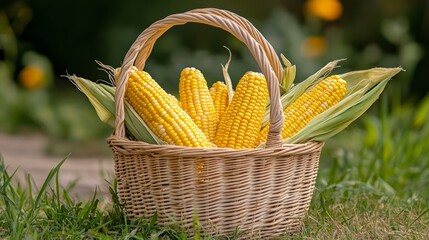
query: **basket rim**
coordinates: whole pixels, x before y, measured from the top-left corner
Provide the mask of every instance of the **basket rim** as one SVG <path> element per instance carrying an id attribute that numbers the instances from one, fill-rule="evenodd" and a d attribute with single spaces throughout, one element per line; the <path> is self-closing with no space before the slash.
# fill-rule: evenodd
<path id="1" fill-rule="evenodd" d="M 107 138 L 108 145 L 116 151 L 124 155 L 155 154 L 165 156 L 190 157 L 196 157 L 200 158 L 207 157 L 242 157 L 246 155 L 254 157 L 257 156 L 265 157 L 286 156 L 303 155 L 320 151 L 324 145 L 324 142 L 319 142 L 313 141 L 305 143 L 291 144 L 284 143 L 280 146 L 265 148 L 256 148 L 240 149 L 211 147 L 197 147 L 181 146 L 170 144 L 165 144 L 161 145 L 157 144 L 152 144 L 140 141 L 135 141 L 113 134 Z"/>

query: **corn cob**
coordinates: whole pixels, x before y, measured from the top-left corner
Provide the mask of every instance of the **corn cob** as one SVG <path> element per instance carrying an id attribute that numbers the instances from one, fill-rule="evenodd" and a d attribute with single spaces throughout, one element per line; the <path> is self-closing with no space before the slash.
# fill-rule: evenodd
<path id="1" fill-rule="evenodd" d="M 181 71 L 179 86 L 179 91 L 181 107 L 187 112 L 196 124 L 208 138 L 211 142 L 214 138 L 218 121 L 215 114 L 215 107 L 205 79 L 202 73 L 197 68 L 186 68 Z"/>
<path id="2" fill-rule="evenodd" d="M 209 89 L 214 104 L 216 116 L 219 120 L 224 113 L 225 112 L 228 105 L 228 92 L 226 84 L 222 82 L 218 81 L 219 82 L 214 83 L 210 89 Z"/>
<path id="3" fill-rule="evenodd" d="M 333 75 L 323 80 L 307 92 L 303 94 L 294 102 L 284 110 L 284 114 L 285 118 L 282 130 L 282 138 L 286 140 L 298 132 L 317 115 L 321 113 L 337 103 L 346 95 L 346 82 L 337 75 Z M 260 132 L 261 141 L 264 142 L 267 140 L 267 134 L 269 125 L 266 125 Z"/>
<path id="4" fill-rule="evenodd" d="M 259 132 L 268 98 L 268 93 L 266 80 L 262 74 L 249 71 L 242 77 L 237 85 L 236 90 L 231 102 L 228 106 L 226 111 L 220 120 L 214 143 L 219 147 L 224 147 L 240 149 L 247 148 L 255 148 L 259 143 Z"/>
<path id="5" fill-rule="evenodd" d="M 194 123 L 190 117 L 184 110 L 180 108 L 177 102 L 161 88 L 158 84 L 147 72 L 138 70 L 134 66 L 130 71 L 125 97 L 127 100 L 143 120 L 156 135 L 168 143 L 172 143 L 176 145 L 184 146 L 203 147 L 208 147 L 212 145 L 199 127 Z"/>
<path id="6" fill-rule="evenodd" d="M 171 99 L 172 100 L 180 105 L 180 103 L 178 99 L 176 98 L 177 97 L 171 94 L 167 93 L 168 95 Z"/>
<path id="7" fill-rule="evenodd" d="M 175 95 L 171 94 L 168 93 L 169 97 L 175 102 L 179 105 L 180 108 L 181 106 L 181 102 L 177 99 Z"/>

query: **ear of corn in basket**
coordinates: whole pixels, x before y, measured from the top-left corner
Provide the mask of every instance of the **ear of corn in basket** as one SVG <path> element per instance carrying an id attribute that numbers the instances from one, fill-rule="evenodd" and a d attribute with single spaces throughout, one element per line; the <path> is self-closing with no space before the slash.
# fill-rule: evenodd
<path id="1" fill-rule="evenodd" d="M 339 102 L 346 94 L 346 82 L 337 75 L 333 75 L 327 78 L 326 78 L 313 87 L 307 92 L 303 93 L 299 98 L 284 110 L 284 122 L 282 130 L 282 138 L 286 140 L 298 132 L 304 127 L 316 116 Z M 266 125 L 261 131 L 261 141 L 264 142 L 267 140 L 267 136 L 269 125 Z"/>
<path id="2" fill-rule="evenodd" d="M 226 84 L 220 81 L 218 81 L 213 84 L 209 90 L 211 95 L 212 99 L 215 109 L 216 118 L 219 119 L 225 112 L 229 103 L 228 96 L 228 92 Z"/>
<path id="3" fill-rule="evenodd" d="M 310 141 L 324 141 L 338 133 L 344 129 L 366 111 L 378 98 L 389 80 L 395 75 L 403 69 L 400 68 L 375 68 L 361 71 L 354 71 L 338 75 L 339 77 L 347 82 L 347 88 L 343 99 L 317 115 L 297 132 L 285 138 L 285 143 L 302 143 Z M 323 68 L 302 82 L 298 84 L 285 94 L 281 98 L 284 109 L 292 107 L 297 100 L 307 91 L 323 81 L 325 75 L 329 73 L 336 65 L 340 60 L 331 62 Z M 264 143 L 259 146 L 264 148 Z M 294 124 L 300 123 L 301 119 L 300 120 Z M 285 125 L 288 122 L 286 118 Z"/>
<path id="4" fill-rule="evenodd" d="M 341 60 L 337 60 L 330 62 L 323 67 L 315 73 L 303 81 L 299 83 L 292 87 L 292 83 L 290 89 L 280 97 L 281 101 L 284 110 L 288 106 L 293 102 L 307 90 L 314 86 L 331 72 L 337 65 Z M 265 112 L 263 121 L 262 126 L 263 127 L 268 124 L 269 120 L 270 110 L 268 105 Z"/>
<path id="5" fill-rule="evenodd" d="M 249 71 L 239 80 L 233 97 L 231 102 L 228 106 L 225 113 L 221 116 L 217 132 L 213 143 L 219 147 L 235 148 L 237 149 L 250 148 L 255 148 L 259 143 L 259 132 L 268 97 L 268 93 L 267 84 L 264 76 L 260 73 L 253 72 Z"/>
<path id="6" fill-rule="evenodd" d="M 209 141 L 213 141 L 219 119 L 216 115 L 216 109 L 207 85 L 207 82 L 202 73 L 198 69 L 191 67 L 182 69 L 179 81 L 179 91 L 181 106 L 190 116 L 197 126 L 202 130 L 206 137 L 208 137 Z"/>
<path id="7" fill-rule="evenodd" d="M 133 66 L 129 73 L 128 83 L 126 87 L 125 98 L 128 101 L 143 120 L 156 135 L 166 142 L 181 146 L 208 147 L 212 145 L 209 140 L 200 128 L 195 123 L 187 113 L 179 106 L 178 102 L 172 99 L 147 72 L 139 70 Z"/>
<path id="8" fill-rule="evenodd" d="M 310 122 L 299 132 L 284 142 L 287 143 L 301 143 L 311 141 L 324 141 L 338 133 L 347 127 L 351 123 L 363 114 L 379 97 L 390 79 L 402 70 L 402 68 L 375 68 L 361 71 L 354 71 L 339 75 L 343 79 L 347 81 L 348 87 L 346 95 L 343 100 L 342 100 L 331 108 L 322 113 L 317 116 Z"/>

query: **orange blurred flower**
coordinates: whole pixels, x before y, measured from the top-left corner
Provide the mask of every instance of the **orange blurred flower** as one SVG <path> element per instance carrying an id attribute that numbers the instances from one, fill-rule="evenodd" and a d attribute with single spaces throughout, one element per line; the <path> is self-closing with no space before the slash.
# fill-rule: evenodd
<path id="1" fill-rule="evenodd" d="M 22 86 L 24 86 L 26 89 L 33 90 L 41 88 L 45 83 L 45 75 L 43 71 L 40 67 L 33 65 L 28 65 L 21 70 L 19 74 L 19 80 Z"/>
<path id="2" fill-rule="evenodd" d="M 313 36 L 307 38 L 303 41 L 301 45 L 301 49 L 304 55 L 309 58 L 317 58 L 325 54 L 327 47 L 326 39 L 320 36 Z"/>
<path id="3" fill-rule="evenodd" d="M 318 17 L 324 20 L 328 21 L 332 21 L 336 20 L 340 18 L 343 12 L 343 7 L 340 1 L 338 0 L 308 0 L 305 4 L 305 10 L 310 14 Z"/>

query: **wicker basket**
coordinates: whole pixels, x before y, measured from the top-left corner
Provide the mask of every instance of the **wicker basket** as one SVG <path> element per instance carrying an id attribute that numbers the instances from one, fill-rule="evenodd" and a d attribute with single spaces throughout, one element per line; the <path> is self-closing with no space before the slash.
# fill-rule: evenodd
<path id="1" fill-rule="evenodd" d="M 148 218 L 157 212 L 159 225 L 180 224 L 192 234 L 194 221 L 198 218 L 202 233 L 214 236 L 226 236 L 237 229 L 244 231 L 246 237 L 266 239 L 300 230 L 312 196 L 318 169 L 318 162 L 323 143 L 312 142 L 305 144 L 283 144 L 280 133 L 284 118 L 281 106 L 278 80 L 282 73 L 282 67 L 272 47 L 259 32 L 245 19 L 233 13 L 217 9 L 198 9 L 183 13 L 172 15 L 156 22 L 143 31 L 133 44 L 124 59 L 121 74 L 118 80 L 115 99 L 116 109 L 116 128 L 114 134 L 107 139 L 113 152 L 116 176 L 118 181 L 118 193 L 121 200 L 125 205 L 126 213 L 131 219 L 142 217 Z M 270 96 L 270 127 L 266 148 L 238 150 L 223 148 L 195 148 L 170 145 L 155 145 L 142 142 L 128 140 L 125 136 L 124 117 L 124 96 L 128 73 L 132 65 L 143 68 L 157 38 L 173 26 L 184 24 L 188 22 L 201 23 L 224 29 L 246 44 L 267 79 Z M 203 174 L 196 168 L 204 164 Z"/>

